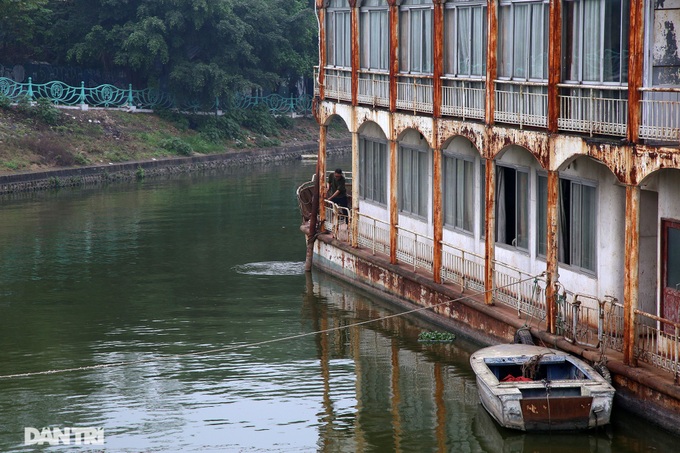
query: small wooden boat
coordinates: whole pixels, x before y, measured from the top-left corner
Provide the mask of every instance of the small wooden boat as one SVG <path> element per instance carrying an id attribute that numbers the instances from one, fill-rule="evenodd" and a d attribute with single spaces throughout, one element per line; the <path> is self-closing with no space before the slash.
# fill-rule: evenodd
<path id="1" fill-rule="evenodd" d="M 544 347 L 522 344 L 505 344 L 477 350 L 469 359 L 475 374 L 481 403 L 488 412 L 503 427 L 525 431 L 561 431 L 590 429 L 608 424 L 610 420 L 613 398 L 615 391 L 609 382 L 583 361 L 562 351 Z"/>

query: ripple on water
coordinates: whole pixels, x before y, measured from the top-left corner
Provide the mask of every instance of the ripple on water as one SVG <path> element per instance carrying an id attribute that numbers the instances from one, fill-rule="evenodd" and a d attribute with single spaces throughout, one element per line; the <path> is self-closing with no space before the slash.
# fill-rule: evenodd
<path id="1" fill-rule="evenodd" d="M 289 275 L 300 275 L 304 274 L 304 262 L 282 261 L 270 261 L 266 262 L 248 263 L 234 266 L 232 269 L 240 274 L 249 275 L 284 276 Z"/>

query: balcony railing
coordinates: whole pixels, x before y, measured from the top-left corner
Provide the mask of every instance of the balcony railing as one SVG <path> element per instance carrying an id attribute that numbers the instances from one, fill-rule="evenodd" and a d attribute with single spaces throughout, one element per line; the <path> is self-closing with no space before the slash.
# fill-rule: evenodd
<path id="1" fill-rule="evenodd" d="M 520 126 L 547 127 L 547 83 L 542 83 L 506 81 L 496 80 L 496 100 L 495 121 L 519 125 Z"/>
<path id="2" fill-rule="evenodd" d="M 623 351 L 624 341 L 624 308 L 614 297 L 599 298 L 591 295 L 575 293 L 562 289 L 557 299 L 557 333 L 571 342 L 595 347 L 599 345 L 604 354 L 608 350 Z M 676 382 L 680 383 L 680 324 L 636 309 L 634 350 L 637 358 L 658 368 L 674 373 Z M 499 261 L 494 261 L 494 299 L 516 310 L 519 317 L 524 314 L 540 321 L 546 317 L 547 304 L 545 292 L 545 279 L 528 274 Z M 390 251 L 390 226 L 388 222 L 360 213 L 354 217 L 351 211 L 329 202 L 327 208 L 326 229 L 333 232 L 339 240 L 351 242 L 350 227 L 344 224 L 345 218 L 349 216 L 349 223 L 358 222 L 358 245 L 389 257 Z M 442 241 L 442 267 L 440 273 L 443 283 L 460 284 L 461 290 L 470 289 L 484 292 L 484 258 Z M 398 228 L 398 241 L 397 260 L 415 270 L 421 269 L 427 272 L 433 272 L 433 239 L 403 228 Z"/>
<path id="3" fill-rule="evenodd" d="M 441 111 L 442 115 L 459 117 L 464 120 L 469 118 L 480 119 L 484 120 L 485 114 L 485 102 L 486 92 L 485 81 L 476 79 L 442 78 L 443 83 L 442 90 L 442 102 Z"/>
<path id="4" fill-rule="evenodd" d="M 390 227 L 389 223 L 364 214 L 359 214 L 357 219 L 358 223 L 358 245 L 370 249 L 373 254 L 380 253 L 390 256 Z"/>
<path id="5" fill-rule="evenodd" d="M 426 236 L 402 227 L 398 227 L 397 252 L 397 260 L 402 263 L 407 264 L 412 266 L 414 271 L 420 268 L 431 273 L 433 269 L 433 240 Z"/>
<path id="6" fill-rule="evenodd" d="M 537 277 L 532 278 L 531 275 L 499 261 L 494 261 L 494 299 L 515 309 L 519 318 L 523 314 L 527 315 L 536 320 L 542 321 L 546 317 L 545 280 Z"/>
<path id="7" fill-rule="evenodd" d="M 597 86 L 560 84 L 558 130 L 595 135 L 625 137 L 627 133 L 628 117 L 628 91 L 626 86 Z M 495 121 L 515 125 L 547 128 L 547 84 L 543 83 L 496 80 L 496 100 Z M 680 141 L 680 88 L 642 88 L 639 134 L 640 138 L 677 145 Z M 485 114 L 486 82 L 482 80 L 442 77 L 442 99 L 441 112 L 443 116 L 484 120 Z M 433 114 L 433 77 L 401 74 L 397 78 L 397 108 L 415 113 Z M 358 103 L 374 107 L 389 108 L 390 84 L 388 73 L 362 70 L 358 75 Z M 325 72 L 325 97 L 330 100 L 351 102 L 351 70 L 344 68 L 326 67 Z M 319 95 L 319 70 L 317 66 L 314 70 L 314 94 Z"/>
<path id="8" fill-rule="evenodd" d="M 351 70 L 347 69 L 333 68 L 326 68 L 325 73 L 325 99 L 334 99 L 338 101 L 344 101 L 351 102 L 352 99 L 351 94 Z"/>
<path id="9" fill-rule="evenodd" d="M 627 87 L 571 85 L 560 84 L 560 113 L 558 121 L 558 129 L 565 131 L 571 131 L 585 133 L 592 135 L 626 136 L 626 129 L 628 121 L 627 111 L 628 113 Z"/>
<path id="10" fill-rule="evenodd" d="M 389 107 L 390 99 L 389 75 L 384 73 L 364 71 L 359 73 L 358 88 L 358 103 L 363 104 L 370 105 L 374 107 Z"/>
<path id="11" fill-rule="evenodd" d="M 672 322 L 666 319 L 643 312 L 639 310 L 635 310 L 635 329 L 636 337 L 635 352 L 637 359 L 651 364 L 657 367 L 674 373 L 676 383 L 680 383 L 680 369 L 679 365 L 680 351 L 680 323 Z"/>
<path id="12" fill-rule="evenodd" d="M 676 145 L 680 142 L 680 88 L 642 88 L 641 111 L 641 121 L 639 133 L 640 138 L 665 142 L 670 142 Z"/>
<path id="13" fill-rule="evenodd" d="M 469 252 L 442 241 L 442 265 L 440 273 L 441 277 L 443 283 L 449 282 L 460 286 L 461 290 L 472 289 L 480 292 L 485 290 L 484 278 L 485 266 L 485 262 L 484 257 Z"/>
<path id="14" fill-rule="evenodd" d="M 400 74 L 397 79 L 397 108 L 403 110 L 425 113 L 433 113 L 433 81 L 431 76 L 417 76 Z"/>

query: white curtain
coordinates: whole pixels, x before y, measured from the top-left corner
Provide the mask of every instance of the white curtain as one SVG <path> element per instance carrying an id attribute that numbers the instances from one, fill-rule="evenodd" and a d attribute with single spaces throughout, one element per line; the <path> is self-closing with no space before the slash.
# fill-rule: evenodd
<path id="1" fill-rule="evenodd" d="M 532 33 L 532 29 L 530 19 L 530 5 L 518 4 L 514 4 L 514 33 L 513 40 L 514 44 L 513 67 L 512 75 L 517 78 L 523 79 L 529 77 L 529 72 L 527 66 L 529 64 L 528 57 L 529 46 Z"/>
<path id="2" fill-rule="evenodd" d="M 528 173 L 519 171 L 515 174 L 517 175 L 516 186 L 516 200 L 517 204 L 516 213 L 516 234 L 514 242 L 514 245 L 520 248 L 527 249 L 529 235 L 528 231 L 529 215 L 528 217 L 529 209 L 528 202 L 529 186 Z"/>
<path id="3" fill-rule="evenodd" d="M 473 75 L 481 76 L 485 74 L 486 39 L 486 8 L 481 6 L 473 7 L 472 30 L 471 68 L 470 74 Z"/>
<path id="4" fill-rule="evenodd" d="M 457 36 L 458 48 L 458 66 L 457 73 L 463 75 L 470 75 L 471 46 L 471 41 L 472 39 L 470 26 L 471 20 L 471 8 L 458 8 L 458 32 Z"/>
<path id="5" fill-rule="evenodd" d="M 583 47 L 577 50 L 583 52 L 583 81 L 600 82 L 600 64 L 602 56 L 601 42 L 602 4 L 601 0 L 583 0 Z"/>
<path id="6" fill-rule="evenodd" d="M 498 26 L 499 30 L 498 43 L 498 76 L 508 77 L 512 76 L 512 42 L 513 33 L 512 6 L 499 6 L 499 22 Z"/>
<path id="7" fill-rule="evenodd" d="M 497 167 L 496 176 L 496 192 L 495 196 L 496 214 L 496 241 L 502 243 L 506 243 L 507 237 L 506 233 L 507 229 L 506 209 L 505 200 L 505 172 L 503 167 Z"/>

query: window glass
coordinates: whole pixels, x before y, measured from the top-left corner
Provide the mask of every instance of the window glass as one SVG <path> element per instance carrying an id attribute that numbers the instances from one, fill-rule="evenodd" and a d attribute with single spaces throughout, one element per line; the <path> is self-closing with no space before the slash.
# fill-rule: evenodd
<path id="1" fill-rule="evenodd" d="M 524 249 L 528 248 L 529 224 L 528 193 L 529 184 L 528 173 L 525 169 L 517 169 L 498 165 L 496 170 L 496 242 L 505 244 Z"/>
<path id="2" fill-rule="evenodd" d="M 595 272 L 597 264 L 596 258 L 597 242 L 597 221 L 596 217 L 597 191 L 596 187 L 576 181 L 560 178 L 559 183 L 558 208 L 558 260 L 562 263 L 589 271 Z M 537 254 L 546 255 L 547 203 L 547 180 L 545 176 L 539 175 L 537 189 Z"/>
<path id="3" fill-rule="evenodd" d="M 386 204 L 387 200 L 387 176 L 388 168 L 387 143 L 366 138 L 362 138 L 359 143 L 360 161 L 359 188 L 360 197 L 382 204 Z"/>
<path id="4" fill-rule="evenodd" d="M 427 150 L 404 147 L 399 147 L 399 210 L 422 217 L 427 217 L 428 188 L 427 155 Z"/>
<path id="5" fill-rule="evenodd" d="M 472 161 L 452 156 L 444 156 L 443 167 L 443 177 L 444 223 L 451 226 L 468 232 L 472 232 L 474 218 L 473 201 L 474 192 L 473 175 L 473 168 L 474 166 Z"/>

